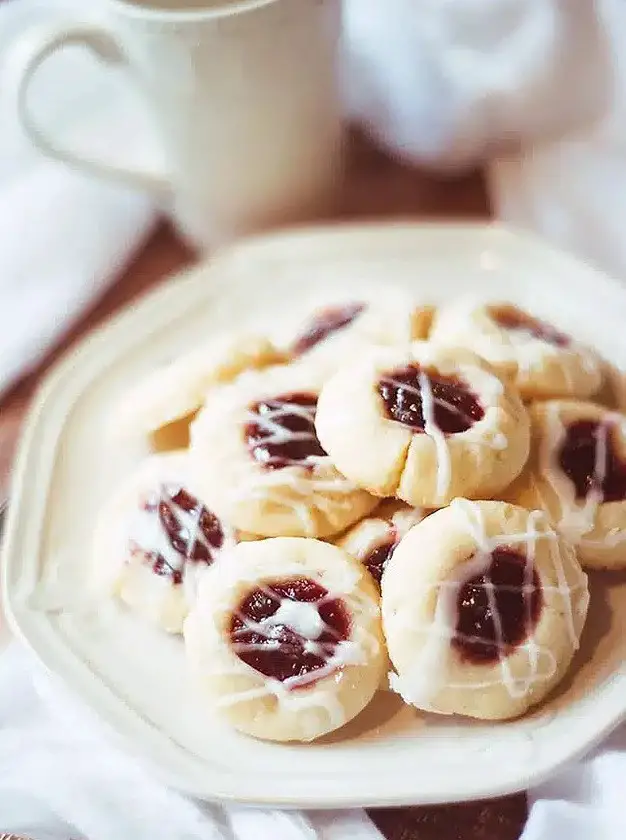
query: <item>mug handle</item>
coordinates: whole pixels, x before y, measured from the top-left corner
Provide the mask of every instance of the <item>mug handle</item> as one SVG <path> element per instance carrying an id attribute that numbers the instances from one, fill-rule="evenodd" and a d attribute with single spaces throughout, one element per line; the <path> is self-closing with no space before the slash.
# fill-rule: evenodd
<path id="1" fill-rule="evenodd" d="M 31 84 L 36 74 L 52 54 L 69 46 L 85 46 L 104 64 L 128 64 L 128 60 L 122 48 L 111 34 L 104 29 L 93 25 L 76 25 L 50 29 L 43 31 L 35 30 L 24 35 L 21 40 L 19 53 L 15 55 L 15 85 L 17 116 L 23 130 L 33 144 L 47 156 L 95 175 L 123 182 L 128 186 L 166 196 L 170 191 L 170 183 L 166 177 L 129 167 L 118 166 L 75 153 L 57 142 L 40 129 L 28 105 L 28 97 Z"/>

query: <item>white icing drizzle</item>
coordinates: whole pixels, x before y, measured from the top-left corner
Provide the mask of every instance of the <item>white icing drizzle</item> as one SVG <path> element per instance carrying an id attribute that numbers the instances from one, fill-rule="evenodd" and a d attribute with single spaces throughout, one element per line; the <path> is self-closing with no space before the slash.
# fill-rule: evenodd
<path id="1" fill-rule="evenodd" d="M 436 492 L 439 499 L 443 501 L 450 485 L 451 477 L 451 460 L 446 437 L 437 424 L 435 416 L 435 404 L 442 405 L 458 414 L 462 415 L 458 408 L 443 400 L 434 398 L 429 376 L 421 369 L 418 378 L 424 424 L 424 432 L 432 438 L 437 451 L 438 464 Z"/>
<path id="2" fill-rule="evenodd" d="M 353 494 L 362 491 L 353 483 L 348 480 L 338 472 L 327 455 L 313 455 L 301 460 L 291 460 L 286 467 L 266 470 L 260 462 L 258 471 L 229 491 L 234 502 L 251 499 L 273 503 L 277 507 L 292 510 L 301 523 L 303 534 L 316 537 L 318 529 L 317 514 L 333 519 L 340 513 L 351 509 L 353 502 Z M 266 428 L 271 434 L 258 444 L 282 444 L 297 440 L 316 440 L 314 429 L 316 406 L 299 406 L 290 403 L 285 406 L 286 410 L 280 409 L 259 415 L 255 412 L 248 412 L 247 421 Z M 277 420 L 286 413 L 291 413 L 310 420 L 313 431 L 294 433 L 280 425 Z"/>
<path id="3" fill-rule="evenodd" d="M 330 518 L 335 516 L 338 512 L 351 509 L 353 504 L 352 494 L 359 492 L 359 488 L 336 471 L 328 457 L 321 457 L 316 460 L 316 465 L 312 470 L 297 466 L 289 467 L 279 470 L 256 472 L 249 480 L 241 482 L 231 493 L 235 499 L 254 499 L 271 502 L 278 507 L 291 509 L 300 521 L 304 535 L 317 536 L 317 512 Z M 314 462 L 312 457 L 308 463 Z"/>
<path id="4" fill-rule="evenodd" d="M 263 623 L 263 627 L 273 627 L 281 625 L 289 627 L 308 641 L 315 641 L 328 629 L 319 612 L 319 604 L 315 603 L 297 601 L 287 598 L 282 598 L 280 604 L 279 609 L 271 616 L 265 619 Z"/>
<path id="5" fill-rule="evenodd" d="M 316 670 L 282 681 L 263 675 L 234 655 L 230 657 L 230 663 L 227 668 L 216 666 L 210 661 L 205 664 L 219 675 L 248 676 L 254 674 L 261 684 L 251 689 L 241 690 L 222 696 L 217 702 L 218 707 L 227 707 L 250 700 L 272 697 L 287 710 L 294 712 L 310 707 L 321 707 L 335 727 L 344 723 L 344 708 L 333 692 L 333 686 L 341 677 L 341 671 L 351 665 L 365 664 L 380 651 L 380 640 L 363 626 L 378 613 L 378 606 L 356 588 L 361 575 L 347 568 L 339 581 L 321 600 L 305 604 L 295 602 L 285 607 L 283 598 L 279 608 L 286 618 L 285 623 L 305 638 L 304 650 L 326 658 L 325 664 Z M 324 601 L 342 599 L 349 612 L 351 621 L 351 637 L 332 645 L 321 645 L 316 641 L 323 632 L 330 630 L 319 615 L 319 608 Z M 238 615 L 244 626 L 243 630 L 256 630 L 268 636 L 279 622 L 278 613 L 274 613 L 273 621 L 264 620 L 257 624 L 247 617 Z M 281 575 L 284 579 L 308 577 L 305 568 L 286 565 Z M 249 578 L 250 587 L 264 589 L 257 579 Z M 233 648 L 236 643 L 236 632 L 232 642 L 224 637 L 223 644 Z M 227 612 L 229 603 L 227 598 L 218 608 Z M 330 684 L 324 684 L 324 679 L 335 676 Z M 311 617 L 311 607 L 317 614 L 317 618 Z M 358 641 L 354 636 L 358 627 Z M 229 568 L 227 574 L 235 574 Z"/>
<path id="6" fill-rule="evenodd" d="M 514 651 L 524 651 L 528 660 L 525 674 L 513 673 L 509 660 L 493 583 L 489 580 L 484 584 L 494 622 L 495 640 L 499 653 L 498 675 L 481 681 L 457 683 L 447 682 L 445 678 L 452 640 L 456 636 L 457 602 L 460 588 L 470 579 L 488 574 L 493 551 L 499 547 L 523 546 L 525 558 L 523 592 L 531 592 L 537 542 L 547 541 L 557 580 L 557 587 L 549 586 L 540 578 L 542 593 L 557 592 L 562 603 L 571 646 L 575 651 L 579 644 L 574 618 L 573 593 L 584 587 L 586 578 L 580 574 L 574 555 L 559 539 L 558 534 L 549 527 L 545 514 L 541 511 L 529 512 L 525 531 L 515 534 L 504 533 L 488 537 L 480 506 L 465 499 L 455 499 L 450 506 L 462 513 L 468 531 L 478 550 L 469 561 L 457 567 L 447 579 L 432 586 L 438 591 L 433 623 L 423 629 L 427 642 L 407 675 L 390 674 L 390 686 L 408 702 L 428 710 L 433 699 L 442 689 L 479 690 L 503 683 L 511 698 L 525 697 L 536 683 L 551 680 L 558 665 L 549 648 L 539 646 L 532 631 Z M 531 627 L 531 598 L 525 598 L 526 626 Z M 566 568 L 568 560 L 572 571 L 570 584 Z M 477 642 L 473 637 L 467 641 Z"/>
<path id="7" fill-rule="evenodd" d="M 420 368 L 418 374 L 418 387 L 414 387 L 391 376 L 383 376 L 380 382 L 400 388 L 413 395 L 420 401 L 424 423 L 423 432 L 432 439 L 436 449 L 437 461 L 436 496 L 441 503 L 447 500 L 452 477 L 452 468 L 448 437 L 440 428 L 436 421 L 435 411 L 437 406 L 459 416 L 470 427 L 464 432 L 456 433 L 466 435 L 467 444 L 485 445 L 497 450 L 505 449 L 508 443 L 505 436 L 497 433 L 493 436 L 483 435 L 479 438 L 473 439 L 473 429 L 482 421 L 477 421 L 456 405 L 440 397 L 434 395 L 430 379 L 427 373 Z M 475 389 L 479 400 L 488 404 L 496 399 L 503 391 L 503 386 L 499 379 L 488 372 L 474 366 L 460 365 L 456 373 L 471 389 Z"/>
<path id="8" fill-rule="evenodd" d="M 607 414 L 606 419 L 598 422 L 592 485 L 582 502 L 577 499 L 575 485 L 563 471 L 558 462 L 558 455 L 567 437 L 567 424 L 562 421 L 558 404 L 552 403 L 547 406 L 546 417 L 546 433 L 539 443 L 539 473 L 548 482 L 559 501 L 560 513 L 557 525 L 558 530 L 574 544 L 584 543 L 590 547 L 612 547 L 626 540 L 626 529 L 615 528 L 602 540 L 590 540 L 585 536 L 594 529 L 599 508 L 604 498 L 602 488 L 606 475 L 610 431 L 612 426 L 624 429 L 623 419 L 618 415 Z M 549 506 L 537 482 L 531 479 L 533 489 L 545 510 L 549 510 Z"/>
<path id="9" fill-rule="evenodd" d="M 258 440 L 258 445 L 282 445 L 298 441 L 317 441 L 314 425 L 316 410 L 316 405 L 302 405 L 295 403 L 282 403 L 274 408 L 269 408 L 262 413 L 253 411 L 247 413 L 248 423 L 254 424 L 268 432 L 268 436 Z M 281 424 L 279 420 L 289 416 L 296 416 L 306 421 L 310 426 L 310 430 L 302 431 L 292 431 Z M 291 459 L 280 455 L 280 461 L 286 461 L 288 465 L 302 466 L 312 462 L 313 455 L 303 459 Z"/>
<path id="10" fill-rule="evenodd" d="M 258 622 L 239 612 L 234 613 L 243 626 L 232 634 L 232 647 L 237 652 L 265 651 L 274 649 L 279 650 L 282 644 L 276 630 L 282 626 L 287 627 L 303 638 L 305 651 L 313 653 L 320 658 L 326 660 L 326 664 L 320 668 L 283 681 L 274 680 L 266 677 L 274 682 L 280 682 L 287 691 L 303 687 L 320 679 L 319 674 L 329 674 L 353 660 L 355 655 L 354 643 L 337 637 L 333 629 L 324 622 L 319 610 L 324 603 L 335 598 L 327 594 L 322 598 L 312 602 L 303 602 L 288 598 L 281 598 L 278 609 L 271 615 Z M 251 631 L 268 640 L 260 645 L 237 641 L 238 637 Z M 318 643 L 317 640 L 325 633 L 336 637 L 336 643 Z M 258 586 L 271 599 L 276 600 L 277 595 L 270 587 Z"/>
<path id="11" fill-rule="evenodd" d="M 162 558 L 167 568 L 171 585 L 177 585 L 171 578 L 178 573 L 182 578 L 182 583 L 190 600 L 195 598 L 198 572 L 202 573 L 209 566 L 204 561 L 193 561 L 193 555 L 198 545 L 203 546 L 213 563 L 227 544 L 235 541 L 221 520 L 220 525 L 223 535 L 223 542 L 219 549 L 210 543 L 203 532 L 201 526 L 202 515 L 207 509 L 195 496 L 189 494 L 196 502 L 196 510 L 187 511 L 173 500 L 184 487 L 180 484 L 162 482 L 154 491 L 144 495 L 144 504 L 150 507 L 141 506 L 136 510 L 128 522 L 127 533 L 130 550 L 145 556 L 146 562 L 154 563 L 157 558 Z M 165 504 L 169 512 L 181 527 L 182 535 L 186 543 L 185 550 L 181 551 L 173 545 L 161 518 L 158 508 L 159 504 Z"/>

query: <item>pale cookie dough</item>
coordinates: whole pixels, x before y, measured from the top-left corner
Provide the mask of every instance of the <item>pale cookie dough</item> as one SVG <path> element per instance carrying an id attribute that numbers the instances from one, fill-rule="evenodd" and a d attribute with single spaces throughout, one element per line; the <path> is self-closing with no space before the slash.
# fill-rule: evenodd
<path id="1" fill-rule="evenodd" d="M 327 537 L 340 532 L 371 511 L 378 501 L 339 473 L 317 439 L 314 424 L 318 394 L 324 377 L 313 366 L 292 365 L 244 375 L 236 383 L 213 391 L 191 427 L 191 460 L 196 480 L 209 504 L 239 529 L 266 536 L 296 536 Z"/>
<path id="2" fill-rule="evenodd" d="M 539 507 L 549 514 L 557 529 L 576 546 L 581 563 L 587 568 L 618 569 L 626 568 L 626 415 L 611 411 L 599 405 L 575 401 L 550 401 L 530 406 L 532 434 L 531 456 L 527 467 L 519 478 L 506 492 L 507 498 L 527 507 Z"/>
<path id="3" fill-rule="evenodd" d="M 430 338 L 433 342 L 466 347 L 486 359 L 500 375 L 510 377 L 524 399 L 542 399 L 554 397 L 575 397 L 584 398 L 595 394 L 602 385 L 603 361 L 597 353 L 549 324 L 508 303 L 474 304 L 462 301 L 440 309 L 435 316 Z"/>
<path id="4" fill-rule="evenodd" d="M 94 537 L 94 588 L 101 593 L 110 593 L 146 619 L 169 633 L 181 633 L 184 619 L 195 599 L 198 583 L 209 570 L 240 538 L 236 532 L 213 514 L 199 499 L 197 490 L 190 481 L 187 456 L 185 451 L 149 456 L 115 493 L 101 511 Z"/>
<path id="5" fill-rule="evenodd" d="M 594 401 L 612 409 L 622 412 L 626 412 L 626 371 L 615 365 L 605 362 L 604 371 L 604 380 L 602 389 L 594 397 Z"/>
<path id="6" fill-rule="evenodd" d="M 443 506 L 458 495 L 485 499 L 497 494 L 519 474 L 527 458 L 529 445 L 529 425 L 526 411 L 516 391 L 498 378 L 485 362 L 467 351 L 440 347 L 418 342 L 406 348 L 378 348 L 375 353 L 342 367 L 325 385 L 319 398 L 316 426 L 319 439 L 339 470 L 358 485 L 380 496 L 395 496 L 416 507 L 434 508 Z"/>
<path id="7" fill-rule="evenodd" d="M 306 359 L 333 371 L 344 361 L 368 351 L 372 345 L 401 345 L 427 337 L 434 313 L 433 306 L 418 303 L 402 290 L 390 288 L 378 296 L 367 295 L 337 299 L 308 313 L 302 323 L 296 328 L 294 337 L 286 350 L 294 358 Z"/>
<path id="8" fill-rule="evenodd" d="M 380 623 L 377 588 L 359 564 L 339 548 L 317 540 L 297 538 L 275 538 L 237 546 L 210 585 L 202 585 L 196 605 L 185 623 L 185 642 L 192 673 L 212 710 L 217 708 L 235 728 L 254 737 L 276 741 L 311 741 L 346 724 L 368 704 L 378 687 L 386 659 Z"/>
<path id="9" fill-rule="evenodd" d="M 408 530 L 423 519 L 429 513 L 422 509 L 411 507 L 400 501 L 389 499 L 382 502 L 372 513 L 348 530 L 336 543 L 359 561 L 368 571 L 379 588 L 385 567 L 397 545 Z"/>
<path id="10" fill-rule="evenodd" d="M 155 369 L 124 392 L 114 407 L 110 420 L 110 429 L 113 437 L 125 437 L 138 434 L 149 434 L 197 411 L 203 403 L 207 392 L 214 386 L 228 382 L 245 370 L 261 368 L 284 361 L 285 357 L 266 337 L 252 334 L 229 333 L 215 338 L 182 355 L 163 367 Z"/>
<path id="11" fill-rule="evenodd" d="M 345 533 L 336 543 L 361 563 L 371 576 L 379 590 L 385 568 L 396 547 L 407 532 L 427 515 L 427 511 L 409 506 L 402 502 L 392 499 L 387 499 L 382 502 L 369 517 L 364 518 Z M 389 691 L 388 672 L 391 666 L 388 662 L 380 686 L 381 691 Z"/>
<path id="12" fill-rule="evenodd" d="M 434 513 L 412 529 L 398 545 L 386 569 L 382 586 L 382 613 L 389 654 L 396 672 L 389 677 L 392 688 L 408 703 L 427 711 L 486 719 L 515 718 L 545 698 L 565 674 L 577 649 L 585 621 L 589 598 L 587 581 L 571 545 L 554 531 L 545 513 L 498 502 L 472 502 L 458 498 L 447 508 Z"/>

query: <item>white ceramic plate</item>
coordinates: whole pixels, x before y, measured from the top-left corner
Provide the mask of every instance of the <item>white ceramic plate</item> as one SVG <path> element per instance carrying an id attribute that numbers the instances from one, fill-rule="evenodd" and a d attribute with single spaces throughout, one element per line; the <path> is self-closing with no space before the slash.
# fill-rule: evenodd
<path id="1" fill-rule="evenodd" d="M 585 751 L 624 718 L 626 710 L 626 578 L 593 578 L 592 608 L 581 651 L 561 691 L 536 713 L 517 721 L 497 725 L 418 714 L 387 693 L 381 693 L 367 711 L 341 732 L 312 745 L 273 745 L 242 737 L 203 710 L 186 680 L 182 643 L 136 622 L 120 609 L 84 603 L 90 536 L 98 507 L 115 483 L 146 453 L 141 444 L 112 448 L 104 439 L 105 420 L 112 397 L 141 373 L 214 332 L 247 323 L 281 330 L 293 321 L 293 311 L 345 292 L 392 283 L 415 290 L 437 303 L 471 290 L 485 297 L 511 299 L 594 345 L 626 369 L 626 294 L 617 283 L 534 240 L 495 226 L 388 225 L 299 232 L 250 241 L 218 256 L 211 264 L 170 282 L 92 336 L 54 370 L 37 397 L 21 446 L 7 531 L 4 591 L 6 611 L 15 629 L 47 667 L 61 677 L 135 753 L 148 760 L 171 784 L 201 797 L 292 807 L 381 806 L 471 800 L 523 789 Z"/>

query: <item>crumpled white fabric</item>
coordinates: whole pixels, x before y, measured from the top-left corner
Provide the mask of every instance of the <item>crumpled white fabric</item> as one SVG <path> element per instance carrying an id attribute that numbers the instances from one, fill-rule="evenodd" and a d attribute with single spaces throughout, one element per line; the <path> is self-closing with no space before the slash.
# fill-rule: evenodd
<path id="1" fill-rule="evenodd" d="M 48 675 L 16 643 L 0 656 L 0 832 L 20 833 L 38 840 L 155 840 L 349 840 L 382 840 L 381 835 L 363 811 L 289 812 L 210 805 L 189 799 L 164 785 L 133 757 L 123 753 L 109 740 L 89 711 Z"/>
<path id="2" fill-rule="evenodd" d="M 489 163 L 489 178 L 494 209 L 500 218 L 542 234 L 551 241 L 584 257 L 621 280 L 626 280 L 626 241 L 623 234 L 623 220 L 626 216 L 626 112 L 626 5 L 620 0 L 602 0 L 599 6 L 605 30 L 611 65 L 610 103 L 598 120 L 558 138 L 545 140 L 524 147 L 515 154 L 495 156 Z"/>
<path id="3" fill-rule="evenodd" d="M 565 133 L 590 121 L 605 109 L 610 95 L 611 65 L 599 0 L 372 0 L 344 0 L 347 51 L 346 100 L 349 112 L 388 148 L 410 162 L 451 170 L 478 163 L 503 145 L 528 144 Z"/>
<path id="4" fill-rule="evenodd" d="M 529 793 L 530 815 L 521 840 L 589 840 L 622 840 L 626 835 L 626 810 L 624 806 L 624 780 L 626 773 L 626 728 L 622 727 L 589 757 Z"/>
<path id="5" fill-rule="evenodd" d="M 622 233 L 622 220 L 626 211 L 626 191 L 619 187 L 626 181 L 626 5 L 620 0 L 387 0 L 345 0 L 346 40 L 347 45 L 345 82 L 347 110 L 387 149 L 405 161 L 452 173 L 485 160 L 494 215 L 503 220 L 533 231 L 591 261 L 621 279 L 626 279 L 626 247 Z"/>
<path id="6" fill-rule="evenodd" d="M 114 282 L 151 231 L 158 214 L 151 197 L 79 173 L 40 156 L 23 137 L 15 121 L 11 54 L 17 37 L 25 28 L 61 18 L 61 13 L 78 7 L 67 0 L 23 0 L 0 4 L 0 218 L 0 394 L 37 364 L 79 316 Z M 124 149 L 125 154 L 137 155 L 142 137 L 131 96 L 112 98 L 110 89 L 99 78 L 84 56 L 70 54 L 51 61 L 35 90 L 33 106 L 44 125 L 66 138 L 69 145 L 94 144 Z M 99 102 L 104 111 L 98 114 L 94 102 Z"/>

